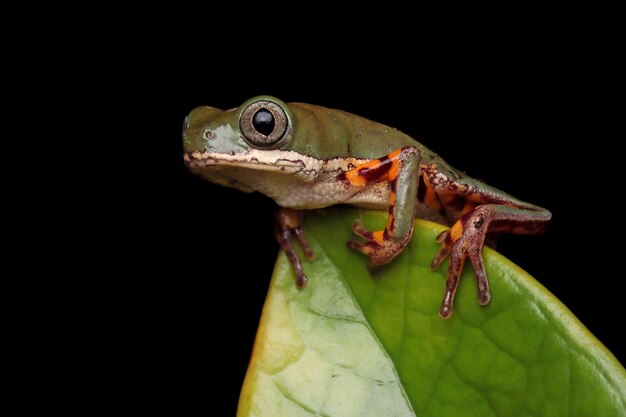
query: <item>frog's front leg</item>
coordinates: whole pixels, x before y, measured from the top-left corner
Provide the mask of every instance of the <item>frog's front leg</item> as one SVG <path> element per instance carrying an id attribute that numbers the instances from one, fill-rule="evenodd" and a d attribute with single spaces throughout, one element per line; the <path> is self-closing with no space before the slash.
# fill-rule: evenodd
<path id="1" fill-rule="evenodd" d="M 302 211 L 283 207 L 279 207 L 276 213 L 276 218 L 274 224 L 274 235 L 280 247 L 287 256 L 296 274 L 296 286 L 299 288 L 304 288 L 309 280 L 304 273 L 300 262 L 300 258 L 291 244 L 291 238 L 295 237 L 304 253 L 304 257 L 309 261 L 315 260 L 315 253 L 304 235 L 302 228 Z"/>
<path id="2" fill-rule="evenodd" d="M 450 258 L 445 291 L 439 313 L 442 318 L 448 318 L 452 313 L 454 297 L 465 260 L 469 258 L 476 277 L 478 290 L 477 299 L 479 304 L 484 305 L 489 303 L 491 295 L 483 261 L 482 253 L 486 235 L 490 233 L 506 232 L 516 234 L 535 234 L 543 231 L 551 217 L 551 213 L 546 209 L 521 201 L 484 184 L 480 186 L 465 180 L 452 180 L 434 167 L 430 167 L 425 170 L 425 174 L 443 202 L 455 200 L 446 197 L 456 196 L 466 201 L 463 213 L 454 223 L 451 228 L 440 233 L 436 240 L 442 245 L 430 266 L 437 268 L 449 254 Z"/>
<path id="3" fill-rule="evenodd" d="M 363 187 L 385 180 L 389 185 L 389 214 L 385 229 L 380 231 L 368 231 L 358 219 L 354 222 L 353 231 L 366 241 L 349 240 L 349 246 L 369 256 L 373 265 L 380 265 L 388 263 L 398 255 L 408 243 L 412 235 L 413 225 L 417 203 L 417 192 L 419 181 L 421 155 L 418 149 L 412 146 L 408 146 L 397 150 L 384 157 L 370 161 L 339 175 L 338 179 L 345 182 L 348 186 Z"/>
<path id="4" fill-rule="evenodd" d="M 315 254 L 305 237 L 302 227 L 302 211 L 293 209 L 281 207 L 276 210 L 275 219 L 275 237 L 280 247 L 286 254 L 293 267 L 296 277 L 296 284 L 299 289 L 303 288 L 307 285 L 308 279 L 304 272 L 298 255 L 291 244 L 291 238 L 295 237 L 302 249 L 306 259 L 310 261 L 315 260 Z"/>

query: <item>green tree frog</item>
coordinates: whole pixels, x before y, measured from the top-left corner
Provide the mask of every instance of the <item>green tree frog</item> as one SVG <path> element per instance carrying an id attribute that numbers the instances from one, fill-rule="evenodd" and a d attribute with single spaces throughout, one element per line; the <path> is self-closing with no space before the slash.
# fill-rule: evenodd
<path id="1" fill-rule="evenodd" d="M 451 227 L 436 237 L 441 246 L 431 265 L 435 269 L 449 256 L 446 287 L 439 313 L 442 318 L 450 317 L 461 270 L 468 258 L 474 269 L 478 288 L 477 299 L 482 306 L 490 302 L 491 295 L 482 257 L 486 235 L 502 232 L 531 235 L 543 231 L 552 215 L 548 210 L 522 201 L 472 178 L 453 168 L 425 146 L 398 130 L 343 111 L 302 103 L 285 103 L 271 96 L 258 96 L 247 101 L 237 108 L 224 111 L 211 107 L 197 107 L 185 119 L 183 132 L 184 162 L 193 173 L 212 182 L 248 192 L 258 191 L 272 198 L 281 207 L 277 210 L 275 235 L 280 246 L 288 256 L 296 274 L 296 283 L 301 289 L 307 282 L 300 260 L 291 243 L 294 238 L 300 245 L 306 258 L 312 260 L 314 255 L 301 229 L 301 210 L 320 208 L 337 204 L 347 204 L 389 211 L 385 230 L 369 231 L 356 219 L 352 229 L 359 238 L 348 242 L 349 247 L 368 256 L 373 266 L 389 263 L 405 248 L 411 237 L 414 217 L 424 217 L 445 223 Z"/>

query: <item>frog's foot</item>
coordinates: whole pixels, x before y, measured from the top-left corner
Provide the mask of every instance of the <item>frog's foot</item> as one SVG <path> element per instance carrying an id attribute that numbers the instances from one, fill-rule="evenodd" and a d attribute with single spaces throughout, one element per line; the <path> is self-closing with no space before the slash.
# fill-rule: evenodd
<path id="1" fill-rule="evenodd" d="M 286 254 L 293 267 L 296 277 L 296 284 L 299 289 L 303 288 L 307 285 L 308 279 L 305 274 L 302 267 L 299 256 L 296 252 L 291 243 L 291 239 L 295 237 L 301 247 L 306 259 L 310 261 L 315 260 L 315 254 L 305 237 L 302 227 L 302 211 L 280 207 L 276 212 L 275 219 L 275 237 L 278 242 L 280 247 Z"/>
<path id="2" fill-rule="evenodd" d="M 483 247 L 488 229 L 488 222 L 489 212 L 480 207 L 463 216 L 448 230 L 442 231 L 435 240 L 442 245 L 431 264 L 432 269 L 439 267 L 446 257 L 450 254 L 450 259 L 447 276 L 446 289 L 440 309 L 439 314 L 444 319 L 449 318 L 452 312 L 454 298 L 465 260 L 469 258 L 475 273 L 478 289 L 477 299 L 479 304 L 484 305 L 488 304 L 491 298 L 488 280 L 485 270 L 482 255 Z"/>
<path id="3" fill-rule="evenodd" d="M 372 232 L 365 228 L 360 220 L 355 220 L 352 229 L 355 234 L 367 241 L 363 242 L 353 239 L 348 242 L 348 246 L 352 249 L 359 251 L 369 257 L 370 261 L 373 266 L 382 265 L 388 263 L 398 255 L 406 245 L 407 242 L 396 242 L 388 237 L 386 231 L 376 231 Z"/>

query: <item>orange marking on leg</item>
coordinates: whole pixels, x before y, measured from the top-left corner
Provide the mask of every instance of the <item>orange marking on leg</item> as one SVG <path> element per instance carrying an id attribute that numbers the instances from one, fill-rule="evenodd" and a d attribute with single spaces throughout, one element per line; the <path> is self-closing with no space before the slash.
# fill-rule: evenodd
<path id="1" fill-rule="evenodd" d="M 461 222 L 457 221 L 452 227 L 450 230 L 450 237 L 453 242 L 456 241 L 462 236 L 463 232 L 463 226 Z"/>
<path id="2" fill-rule="evenodd" d="M 437 196 L 437 194 L 434 190 L 434 189 L 427 185 L 426 186 L 425 200 L 424 202 L 432 209 L 437 212 L 441 211 L 442 206 Z"/>
<path id="3" fill-rule="evenodd" d="M 364 186 L 368 183 L 367 182 L 366 178 L 360 175 L 359 176 L 360 168 L 362 167 L 359 167 L 355 169 L 350 171 L 345 172 L 345 176 L 351 185 L 356 186 Z"/>
<path id="4" fill-rule="evenodd" d="M 401 151 L 402 153 L 402 148 L 401 148 L 392 152 L 387 156 L 389 159 L 393 159 L 400 155 Z"/>
<path id="5" fill-rule="evenodd" d="M 372 168 L 377 166 L 380 165 L 381 161 L 380 159 L 376 159 L 364 163 L 355 168 L 354 171 L 355 171 L 359 172 L 363 170 Z"/>
<path id="6" fill-rule="evenodd" d="M 402 152 L 401 148 L 385 156 L 375 160 L 368 161 L 349 171 L 344 172 L 340 177 L 344 178 L 348 181 L 350 185 L 360 187 L 373 183 L 383 181 L 393 182 L 399 174 L 402 167 L 402 162 L 399 158 Z"/>
<path id="7" fill-rule="evenodd" d="M 387 175 L 387 178 L 389 182 L 393 181 L 396 179 L 400 172 L 402 165 L 400 161 L 396 159 L 392 161 L 392 164 L 390 169 Z"/>
<path id="8" fill-rule="evenodd" d="M 350 171 L 348 171 L 343 174 L 352 186 L 362 186 L 381 181 L 388 180 L 388 173 L 395 161 L 389 160 L 391 159 L 387 156 L 364 163 Z"/>
<path id="9" fill-rule="evenodd" d="M 394 206 L 395 204 L 396 199 L 397 195 L 395 191 L 390 191 L 389 196 L 389 206 Z"/>
<path id="10" fill-rule="evenodd" d="M 422 175 L 425 187 L 424 198 L 424 203 L 428 205 L 432 209 L 438 213 L 442 208 L 442 203 L 439 198 L 437 193 L 431 184 L 430 179 L 428 175 Z"/>
<path id="11" fill-rule="evenodd" d="M 384 231 L 375 231 L 377 232 L 373 232 L 373 241 L 374 241 L 379 244 L 382 245 L 384 241 Z"/>

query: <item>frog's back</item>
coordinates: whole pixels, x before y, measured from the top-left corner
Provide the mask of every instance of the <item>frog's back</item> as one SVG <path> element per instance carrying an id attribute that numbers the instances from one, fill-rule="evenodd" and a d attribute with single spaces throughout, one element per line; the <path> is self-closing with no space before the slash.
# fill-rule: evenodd
<path id="1" fill-rule="evenodd" d="M 371 159 L 379 158 L 405 146 L 416 146 L 421 152 L 425 159 L 434 154 L 418 142 L 399 130 L 344 111 L 302 103 L 288 103 L 294 117 L 295 133 L 290 149 L 303 154 L 312 155 L 322 159 L 331 159 L 339 157 L 350 157 Z"/>

